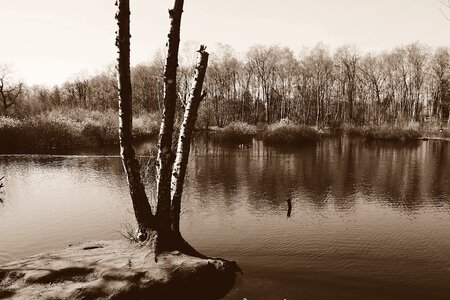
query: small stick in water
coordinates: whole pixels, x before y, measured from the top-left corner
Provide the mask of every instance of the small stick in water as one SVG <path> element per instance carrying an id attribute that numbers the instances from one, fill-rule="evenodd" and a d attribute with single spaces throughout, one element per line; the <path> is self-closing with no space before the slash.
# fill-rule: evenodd
<path id="1" fill-rule="evenodd" d="M 288 198 L 287 201 L 288 209 L 287 214 L 287 218 L 290 218 L 291 217 L 292 207 L 292 202 L 291 198 Z"/>

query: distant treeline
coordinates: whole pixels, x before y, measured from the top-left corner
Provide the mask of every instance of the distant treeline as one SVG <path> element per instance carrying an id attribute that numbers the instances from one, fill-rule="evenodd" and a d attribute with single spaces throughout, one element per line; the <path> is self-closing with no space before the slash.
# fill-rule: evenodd
<path id="1" fill-rule="evenodd" d="M 205 85 L 208 95 L 199 112 L 199 126 L 203 127 L 215 125 L 222 127 L 234 121 L 240 121 L 252 124 L 277 122 L 285 118 L 296 123 L 324 127 L 347 123 L 370 126 L 428 121 L 438 123 L 448 118 L 450 98 L 450 52 L 448 48 L 432 49 L 418 42 L 381 53 L 364 53 L 351 46 L 344 46 L 332 51 L 320 44 L 312 49 L 302 51 L 300 55 L 295 55 L 291 49 L 274 46 L 253 46 L 243 55 L 239 55 L 228 46 L 221 46 L 211 57 Z M 79 77 L 52 88 L 39 86 L 21 87 L 21 94 L 8 106 L 2 104 L 0 113 L 20 117 L 34 115 L 50 111 L 56 108 L 78 108 L 101 111 L 117 110 L 117 95 L 115 70 L 111 69 L 91 77 Z M 164 58 L 157 54 L 150 63 L 137 65 L 132 70 L 133 99 L 136 112 L 160 113 L 162 107 Z M 193 67 L 188 64 L 181 64 L 179 75 L 179 98 L 181 107 L 189 92 Z"/>

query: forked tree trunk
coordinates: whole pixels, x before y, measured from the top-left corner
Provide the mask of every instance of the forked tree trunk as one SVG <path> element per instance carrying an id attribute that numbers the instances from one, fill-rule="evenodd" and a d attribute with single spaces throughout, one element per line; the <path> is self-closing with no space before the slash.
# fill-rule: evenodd
<path id="1" fill-rule="evenodd" d="M 120 122 L 119 131 L 121 151 L 121 155 L 126 173 L 136 218 L 141 231 L 147 233 L 146 238 L 154 243 L 153 245 L 156 256 L 161 252 L 165 251 L 178 250 L 186 254 L 199 257 L 205 257 L 194 249 L 182 238 L 179 228 L 181 197 L 189 154 L 190 142 L 196 119 L 199 105 L 205 94 L 202 94 L 202 88 L 208 61 L 208 54 L 203 45 L 199 51 L 199 60 L 196 70 L 194 84 L 192 88 L 189 101 L 186 106 L 184 118 L 179 140 L 175 168 L 172 150 L 172 140 L 176 103 L 176 77 L 177 73 L 180 25 L 183 4 L 183 0 L 175 0 L 175 7 L 169 11 L 171 19 L 171 27 L 169 36 L 167 60 L 165 74 L 165 88 L 164 109 L 158 145 L 157 170 L 157 196 L 158 200 L 156 213 L 152 212 L 140 174 L 140 165 L 136 158 L 133 145 L 132 128 L 132 92 L 130 72 L 130 21 L 129 0 L 119 0 L 116 17 L 118 24 L 116 43 L 119 51 L 118 65 L 119 107 Z"/>
<path id="2" fill-rule="evenodd" d="M 178 56 L 179 48 L 181 19 L 184 1 L 182 0 L 175 0 L 174 8 L 168 11 L 171 20 L 170 29 L 167 46 L 167 57 L 164 76 L 164 89 L 165 91 L 163 116 L 159 135 L 157 161 L 157 197 L 158 199 L 156 217 L 158 223 L 159 233 L 162 236 L 170 232 L 171 224 L 171 215 L 170 211 L 171 195 L 170 186 L 173 162 L 172 141 L 177 94 L 176 91 L 176 80 L 178 64 Z"/>
<path id="3" fill-rule="evenodd" d="M 202 92 L 203 84 L 207 67 L 209 54 L 205 51 L 206 47 L 205 46 L 201 46 L 199 51 L 198 60 L 195 72 L 193 85 L 190 94 L 188 102 L 186 103 L 183 121 L 181 126 L 178 141 L 176 158 L 173 167 L 171 185 L 171 198 L 172 230 L 179 233 L 180 231 L 179 227 L 181 208 L 181 199 L 188 161 L 192 136 L 198 113 L 198 109 L 201 101 L 206 95 L 206 93 Z"/>
<path id="4" fill-rule="evenodd" d="M 116 3 L 118 6 L 118 11 L 116 17 L 118 27 L 116 39 L 116 45 L 118 48 L 118 62 L 117 66 L 118 80 L 119 112 L 119 132 L 121 155 L 125 171 L 126 171 L 129 188 L 135 215 L 139 226 L 141 230 L 147 230 L 153 228 L 153 224 L 154 220 L 142 180 L 141 181 L 140 166 L 135 155 L 135 150 L 133 146 L 132 126 L 132 92 L 130 74 L 130 17 L 129 0 L 120 0 Z"/>

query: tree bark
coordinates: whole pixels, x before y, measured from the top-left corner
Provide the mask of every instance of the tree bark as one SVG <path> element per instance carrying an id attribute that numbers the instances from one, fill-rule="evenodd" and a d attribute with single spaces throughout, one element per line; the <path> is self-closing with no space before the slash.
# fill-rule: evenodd
<path id="1" fill-rule="evenodd" d="M 198 110 L 201 101 L 206 95 L 205 91 L 202 93 L 203 84 L 207 67 L 209 54 L 205 51 L 206 47 L 202 45 L 199 51 L 198 60 L 195 72 L 193 85 L 192 86 L 188 102 L 186 104 L 183 121 L 180 130 L 178 142 L 176 158 L 173 167 L 171 185 L 171 203 L 172 225 L 172 230 L 179 233 L 180 231 L 179 227 L 181 208 L 181 199 L 188 161 L 190 151 L 190 147 L 195 124 L 197 118 Z"/>
<path id="2" fill-rule="evenodd" d="M 130 73 L 130 15 L 129 0 L 120 0 L 116 3 L 118 6 L 118 10 L 116 14 L 118 29 L 116 39 L 116 45 L 118 48 L 118 62 L 117 66 L 119 109 L 119 127 L 120 149 L 123 165 L 126 173 L 135 215 L 139 226 L 141 230 L 148 230 L 154 227 L 151 209 L 140 174 L 140 166 L 135 154 L 135 150 L 133 146 L 132 126 L 132 93 Z"/>
<path id="3" fill-rule="evenodd" d="M 178 56 L 179 48 L 181 19 L 184 1 L 182 0 L 175 0 L 174 8 L 169 10 L 170 19 L 171 19 L 170 29 L 167 46 L 168 50 L 164 76 L 164 89 L 165 91 L 163 116 L 159 135 L 157 161 L 157 191 L 158 199 L 156 216 L 160 235 L 170 232 L 171 224 L 171 217 L 170 208 L 171 196 L 170 185 L 173 162 L 172 141 L 177 94 L 176 91 L 176 80 L 178 64 Z"/>

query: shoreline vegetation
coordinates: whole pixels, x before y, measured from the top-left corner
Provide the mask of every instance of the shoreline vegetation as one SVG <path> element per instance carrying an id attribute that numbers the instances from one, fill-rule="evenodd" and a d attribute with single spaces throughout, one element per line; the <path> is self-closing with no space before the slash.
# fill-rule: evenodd
<path id="1" fill-rule="evenodd" d="M 297 50 L 277 46 L 257 45 L 251 47 L 244 53 L 237 53 L 231 46 L 223 45 L 215 49 L 206 72 L 205 88 L 208 92 L 198 109 L 197 128 L 206 131 L 218 142 L 241 145 L 250 143 L 252 137 L 263 139 L 271 145 L 296 145 L 305 139 L 314 140 L 315 133 L 305 126 L 318 130 L 320 137 L 340 134 L 362 137 L 373 140 L 394 140 L 449 139 L 450 90 L 450 49 L 446 47 L 433 48 L 417 42 L 376 53 L 366 53 L 353 46 L 345 45 L 333 50 L 321 44 L 296 54 Z M 0 113 L 0 151 L 14 151 L 19 147 L 25 148 L 21 152 L 63 150 L 98 147 L 117 144 L 116 137 L 118 103 L 116 73 L 110 67 L 91 75 L 78 75 L 57 86 L 30 86 L 14 80 L 13 72 L 0 66 L 0 78 L 4 69 L 7 91 L 18 91 L 17 96 L 7 92 Z M 136 138 L 157 136 L 160 126 L 154 122 L 161 119 L 164 106 L 164 60 L 159 52 L 147 63 L 136 65 L 130 69 L 132 94 L 131 101 L 135 113 L 133 134 Z M 188 98 L 193 78 L 189 79 L 195 65 L 188 60 L 178 65 L 176 96 L 176 124 L 180 125 L 184 102 Z M 286 119 L 291 120 L 296 125 L 275 126 Z"/>
<path id="2" fill-rule="evenodd" d="M 253 138 L 261 139 L 272 146 L 298 145 L 306 140 L 310 142 L 322 137 L 344 135 L 362 137 L 371 140 L 392 140 L 449 139 L 450 89 L 450 49 L 446 47 L 433 48 L 417 42 L 376 53 L 365 53 L 355 46 L 345 45 L 333 50 L 321 44 L 296 54 L 297 50 L 277 46 L 253 45 L 244 53 L 238 53 L 229 45 L 216 46 L 205 75 L 205 95 L 197 114 L 197 131 L 204 131 L 217 142 L 234 145 L 250 144 Z M 4 107 L 0 107 L 0 152 L 38 152 L 93 148 L 118 145 L 115 131 L 118 127 L 117 79 L 115 70 L 108 68 L 91 75 L 78 75 L 57 86 L 30 86 L 13 80 L 13 72 L 5 68 L 5 86 L 10 91 L 20 91 L 12 102 L 9 92 Z M 147 63 L 139 64 L 130 68 L 131 102 L 135 113 L 133 134 L 135 138 L 149 138 L 158 136 L 161 117 L 164 110 L 165 89 L 163 52 L 159 52 Z M 179 83 L 171 93 L 176 96 L 175 126 L 180 126 L 185 103 L 189 96 L 193 79 L 189 76 L 195 67 L 191 60 L 179 62 L 178 71 L 174 81 Z"/>
<path id="3" fill-rule="evenodd" d="M 78 108 L 65 110 L 59 109 L 26 118 L 0 117 L 0 151 L 44 151 L 97 148 L 118 145 L 117 133 L 118 129 L 118 114 L 112 110 L 104 112 L 92 111 Z M 383 140 L 398 141 L 427 140 L 432 139 L 450 141 L 450 128 L 431 123 L 420 123 L 412 122 L 403 124 L 374 126 L 358 126 L 350 124 L 341 124 L 330 127 L 319 128 L 298 124 L 286 119 L 270 125 L 262 124 L 254 125 L 243 122 L 233 122 L 221 128 L 214 126 L 206 128 L 198 128 L 196 132 L 205 132 L 215 142 L 231 145 L 250 145 L 253 138 L 261 140 L 266 144 L 272 146 L 291 146 L 314 142 L 326 137 L 345 136 L 364 138 L 368 140 Z M 136 141 L 156 138 L 159 132 L 159 114 L 141 113 L 133 118 L 133 135 Z"/>
<path id="4" fill-rule="evenodd" d="M 210 129 L 212 136 L 225 143 L 238 144 L 242 144 L 243 136 L 249 144 L 252 138 L 256 138 L 262 141 L 269 146 L 290 146 L 305 143 L 315 142 L 323 138 L 329 137 L 344 136 L 363 138 L 370 140 L 400 141 L 429 140 L 437 140 L 450 141 L 450 128 L 446 127 L 442 127 L 436 124 L 426 123 L 421 124 L 417 123 L 411 123 L 394 125 L 368 126 L 360 126 L 349 124 L 338 125 L 340 126 L 318 128 L 295 123 L 285 118 L 280 121 L 270 125 L 264 125 L 256 126 L 243 123 L 233 123 L 223 128 L 214 127 Z M 254 134 L 247 134 L 252 131 Z"/>
<path id="5" fill-rule="evenodd" d="M 103 112 L 89 110 L 77 108 L 78 109 L 59 109 L 25 118 L 0 117 L 0 150 L 38 150 L 42 151 L 49 150 L 63 150 L 85 148 L 99 148 L 105 146 L 111 146 L 118 145 L 118 129 L 119 125 L 117 112 L 110 110 Z M 159 131 L 159 121 L 160 117 L 155 114 L 143 113 L 134 118 L 133 136 L 135 140 L 140 140 L 148 138 L 156 137 Z"/>

